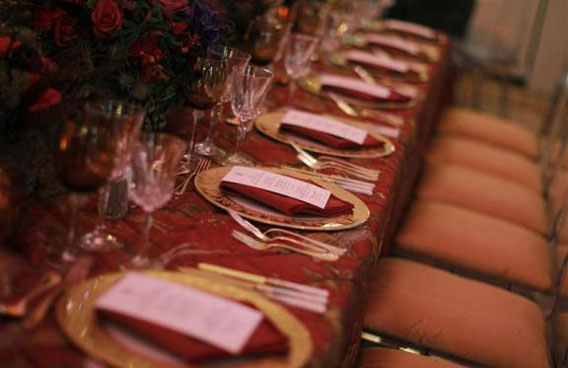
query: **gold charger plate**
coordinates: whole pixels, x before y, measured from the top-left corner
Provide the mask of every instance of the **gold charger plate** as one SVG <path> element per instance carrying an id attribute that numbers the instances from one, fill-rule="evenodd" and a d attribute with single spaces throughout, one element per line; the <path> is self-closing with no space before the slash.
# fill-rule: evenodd
<path id="1" fill-rule="evenodd" d="M 427 68 L 423 68 L 426 70 L 420 72 L 416 77 L 399 73 L 394 72 L 380 71 L 366 66 L 361 64 L 372 75 L 377 77 L 410 82 L 424 82 L 428 80 Z M 344 67 L 348 65 L 354 65 L 352 66 L 360 65 L 356 62 L 351 62 L 347 59 L 346 55 L 347 51 L 341 51 L 333 53 L 329 56 L 330 62 L 334 65 L 340 67 Z M 415 64 L 419 64 L 416 61 Z"/>
<path id="2" fill-rule="evenodd" d="M 96 321 L 94 304 L 97 297 L 114 285 L 125 273 L 111 273 L 87 280 L 69 289 L 59 301 L 56 307 L 56 314 L 58 322 L 68 337 L 80 348 L 88 354 L 114 367 L 157 368 L 164 368 L 199 367 L 194 365 L 176 363 L 165 361 L 159 361 L 131 350 L 110 336 Z M 257 293 L 206 278 L 177 272 L 159 271 L 145 271 L 144 275 L 155 277 L 198 289 L 237 301 L 244 302 L 252 305 L 264 314 L 267 319 L 284 335 L 289 339 L 289 354 L 285 357 L 274 357 L 260 358 L 248 361 L 230 362 L 230 368 L 299 368 L 305 366 L 312 354 L 313 346 L 310 334 L 305 325 L 285 308 L 276 303 L 265 298 Z M 225 365 L 214 365 L 221 367 Z"/>
<path id="3" fill-rule="evenodd" d="M 309 139 L 284 131 L 280 131 L 280 127 L 281 121 L 288 109 L 284 108 L 279 110 L 261 115 L 257 120 L 255 125 L 258 130 L 264 134 L 282 143 L 289 144 L 290 138 L 302 148 L 309 151 L 333 156 L 353 158 L 372 158 L 388 156 L 395 151 L 395 145 L 387 138 L 379 134 L 368 129 L 368 125 L 356 122 L 356 121 L 325 114 L 323 116 L 329 117 L 366 130 L 368 134 L 383 143 L 382 147 L 354 149 L 343 149 L 333 148 Z"/>
<path id="4" fill-rule="evenodd" d="M 351 104 L 356 106 L 374 109 L 409 109 L 414 107 L 415 102 L 412 100 L 403 103 L 399 102 L 372 102 L 366 101 L 337 92 L 333 92 L 342 96 L 342 99 Z M 330 99 L 326 91 L 321 91 L 321 84 L 319 74 L 311 74 L 298 80 L 298 86 L 309 93 L 313 94 L 326 99 Z"/>
<path id="5" fill-rule="evenodd" d="M 335 231 L 348 229 L 356 227 L 366 222 L 370 214 L 368 207 L 357 197 L 351 193 L 331 183 L 316 179 L 310 176 L 289 173 L 277 168 L 261 168 L 268 171 L 305 180 L 309 180 L 328 190 L 337 197 L 354 205 L 353 213 L 329 217 L 320 217 L 308 215 L 287 216 L 255 201 L 227 195 L 220 190 L 221 179 L 229 172 L 230 167 L 217 167 L 201 173 L 195 178 L 195 185 L 200 194 L 211 203 L 226 210 L 233 210 L 242 216 L 251 220 L 266 224 L 295 229 L 318 231 Z"/>
<path id="6" fill-rule="evenodd" d="M 425 44 L 422 42 L 414 42 L 418 44 L 421 49 L 423 55 L 417 55 L 407 54 L 402 51 L 400 51 L 402 58 L 410 60 L 418 60 L 430 62 L 439 62 L 441 57 L 439 48 L 432 44 Z M 372 47 L 383 49 L 381 45 L 376 45 L 367 41 L 365 34 L 360 33 L 356 33 L 345 38 L 344 43 L 348 45 L 363 49 L 368 49 Z"/>
<path id="7" fill-rule="evenodd" d="M 394 29 L 389 29 L 385 24 L 383 20 L 363 20 L 361 24 L 361 29 L 374 32 L 394 32 L 402 34 L 407 34 L 414 37 L 417 37 L 424 40 L 440 44 L 446 44 L 448 41 L 448 37 L 443 33 L 435 31 L 436 35 L 436 39 L 427 38 L 411 33 L 401 31 Z"/>

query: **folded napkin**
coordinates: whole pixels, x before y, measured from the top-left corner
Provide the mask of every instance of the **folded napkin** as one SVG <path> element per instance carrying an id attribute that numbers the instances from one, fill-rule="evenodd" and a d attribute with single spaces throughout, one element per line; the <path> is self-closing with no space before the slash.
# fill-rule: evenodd
<path id="1" fill-rule="evenodd" d="M 367 69 L 376 71 L 384 73 L 394 73 L 400 75 L 415 77 L 420 77 L 420 73 L 417 71 L 410 68 L 404 72 L 399 71 L 394 69 L 372 63 L 368 63 L 358 60 L 349 59 L 349 63 L 358 65 L 362 66 Z"/>
<path id="2" fill-rule="evenodd" d="M 312 139 L 325 144 L 331 147 L 343 149 L 350 148 L 376 147 L 382 145 L 382 142 L 367 134 L 365 141 L 361 144 L 330 134 L 324 132 L 295 125 L 284 123 L 281 123 L 280 128 Z"/>
<path id="3" fill-rule="evenodd" d="M 352 212 L 353 206 L 351 203 L 342 200 L 331 194 L 325 208 L 320 208 L 314 205 L 286 196 L 265 190 L 246 185 L 228 182 L 221 182 L 221 191 L 227 191 L 225 190 L 236 192 L 246 197 L 253 199 L 290 216 L 296 214 L 311 214 L 326 217 L 340 215 Z"/>
<path id="4" fill-rule="evenodd" d="M 350 96 L 362 100 L 372 102 L 392 102 L 405 103 L 411 101 L 410 97 L 403 95 L 392 90 L 390 90 L 390 94 L 387 98 L 382 98 L 372 95 L 370 95 L 364 92 L 346 88 L 328 85 L 322 85 L 321 88 L 322 90 L 327 91 L 336 92 L 341 94 Z"/>
<path id="5" fill-rule="evenodd" d="M 114 322 L 132 332 L 136 333 L 150 342 L 175 355 L 190 363 L 195 363 L 209 360 L 213 358 L 220 358 L 230 356 L 230 353 L 181 333 L 129 316 L 123 314 L 102 310 L 98 311 L 99 316 L 109 321 Z M 240 354 L 245 355 L 268 354 L 285 354 L 288 350 L 288 343 L 286 338 L 276 330 L 274 326 L 267 321 L 265 319 L 255 331 Z"/>

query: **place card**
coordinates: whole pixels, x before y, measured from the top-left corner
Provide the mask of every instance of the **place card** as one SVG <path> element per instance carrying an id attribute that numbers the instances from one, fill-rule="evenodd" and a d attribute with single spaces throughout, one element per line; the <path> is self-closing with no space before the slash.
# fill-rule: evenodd
<path id="1" fill-rule="evenodd" d="M 306 128 L 330 134 L 362 145 L 367 137 L 367 131 L 358 127 L 315 114 L 291 109 L 284 116 L 281 122 L 287 124 Z"/>
<path id="2" fill-rule="evenodd" d="M 374 65 L 392 70 L 401 73 L 406 73 L 410 69 L 408 64 L 402 61 L 395 60 L 387 56 L 379 55 L 371 53 L 358 50 L 351 50 L 346 54 L 346 58 L 349 60 L 368 64 L 370 65 Z"/>
<path id="3" fill-rule="evenodd" d="M 331 193 L 327 190 L 315 185 L 297 179 L 263 170 L 239 166 L 233 166 L 221 181 L 240 184 L 249 186 L 279 194 L 311 204 L 319 208 L 325 208 Z"/>
<path id="4" fill-rule="evenodd" d="M 416 44 L 412 42 L 404 40 L 398 37 L 389 36 L 380 34 L 367 34 L 366 38 L 367 42 L 374 43 L 385 46 L 401 50 L 413 55 L 417 55 L 420 51 L 420 47 Z"/>
<path id="5" fill-rule="evenodd" d="M 436 39 L 436 32 L 429 28 L 418 24 L 400 21 L 398 20 L 385 20 L 384 23 L 387 29 L 404 32 L 431 39 Z"/>
<path id="6" fill-rule="evenodd" d="M 175 283 L 156 278 L 134 273 L 128 273 L 117 283 L 96 300 L 95 308 L 124 315 L 148 322 L 195 338 L 232 353 L 239 353 L 243 348 L 263 318 L 263 314 L 254 309 L 224 298 Z"/>
<path id="7" fill-rule="evenodd" d="M 365 93 L 371 96 L 383 99 L 385 99 L 389 97 L 391 93 L 389 89 L 380 85 L 375 85 L 369 84 L 356 78 L 346 77 L 338 75 L 326 74 L 322 74 L 320 77 L 320 83 L 323 85 L 340 88 L 348 89 Z"/>

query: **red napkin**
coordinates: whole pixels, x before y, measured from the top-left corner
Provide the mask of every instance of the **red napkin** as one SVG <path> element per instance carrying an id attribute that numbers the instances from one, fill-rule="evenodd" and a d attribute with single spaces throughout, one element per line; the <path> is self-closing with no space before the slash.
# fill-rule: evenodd
<path id="1" fill-rule="evenodd" d="M 367 134 L 365 141 L 361 144 L 320 131 L 298 126 L 284 123 L 281 123 L 280 128 L 315 140 L 331 147 L 344 149 L 349 148 L 375 147 L 381 145 L 382 142 Z"/>
<path id="2" fill-rule="evenodd" d="M 333 92 L 337 92 L 341 94 L 346 95 L 362 100 L 372 102 L 392 102 L 405 103 L 410 101 L 410 97 L 400 94 L 390 89 L 390 95 L 386 98 L 381 98 L 362 92 L 344 88 L 333 86 L 326 85 L 322 85 L 321 89 Z"/>
<path id="3" fill-rule="evenodd" d="M 170 352 L 190 363 L 195 363 L 212 359 L 226 357 L 232 354 L 184 334 L 141 320 L 125 315 L 113 312 L 102 310 L 97 311 L 105 319 L 115 322 L 131 331 L 136 333 L 165 350 Z M 270 354 L 285 354 L 288 350 L 288 342 L 285 336 L 281 335 L 272 324 L 264 319 L 251 337 L 243 350 L 239 355 Z"/>
<path id="4" fill-rule="evenodd" d="M 305 202 L 279 194 L 246 185 L 228 182 L 221 182 L 221 190 L 228 190 L 236 192 L 242 195 L 255 200 L 273 208 L 287 215 L 302 214 L 310 214 L 327 217 L 351 213 L 353 206 L 351 203 L 341 200 L 332 194 L 329 198 L 325 208 L 321 208 Z"/>

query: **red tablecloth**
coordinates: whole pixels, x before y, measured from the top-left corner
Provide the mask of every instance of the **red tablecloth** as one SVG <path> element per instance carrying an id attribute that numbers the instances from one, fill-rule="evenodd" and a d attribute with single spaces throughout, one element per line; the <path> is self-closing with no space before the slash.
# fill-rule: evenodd
<path id="1" fill-rule="evenodd" d="M 431 65 L 432 77 L 428 83 L 418 84 L 426 96 L 413 109 L 393 112 L 409 119 L 396 140 L 396 153 L 386 158 L 353 160 L 353 162 L 381 170 L 375 194 L 371 197 L 360 195 L 371 211 L 370 220 L 364 225 L 353 230 L 313 235 L 317 238 L 350 249 L 338 262 L 319 262 L 297 254 L 253 250 L 232 239 L 230 233 L 239 227 L 227 214 L 211 205 L 192 190 L 171 200 L 166 207 L 156 212 L 151 235 L 152 240 L 151 255 L 157 255 L 182 243 L 189 244 L 193 252 L 173 261 L 168 268 L 206 262 L 326 288 L 331 291 L 330 307 L 327 313 L 320 315 L 293 308 L 289 309 L 305 324 L 312 334 L 315 350 L 309 367 L 352 367 L 358 348 L 366 297 L 366 286 L 380 253 L 386 250 L 409 198 L 432 127 L 441 106 L 449 93 L 449 63 L 447 48 L 440 63 Z M 52 312 L 41 326 L 31 331 L 24 331 L 16 322 L 4 318 L 0 322 L 0 367 L 79 367 L 86 357 L 69 342 L 58 328 Z M 65 200 L 61 198 L 58 206 L 46 206 L 31 202 L 26 205 L 26 223 L 16 245 L 34 267 L 45 267 L 45 252 L 58 234 L 62 234 L 66 223 Z M 249 134 L 244 151 L 262 163 L 277 165 L 298 165 L 294 151 L 289 147 L 267 138 L 255 130 Z M 142 210 L 132 207 L 126 219 L 107 223 L 109 231 L 128 246 L 140 239 L 143 220 Z M 91 273 L 96 274 L 116 270 L 121 261 L 129 257 L 127 252 L 117 251 L 103 254 L 94 254 L 95 265 Z M 299 90 L 294 102 L 301 108 L 309 106 L 311 110 L 342 114 L 333 104 Z M 231 148 L 235 137 L 235 127 L 220 123 L 217 141 L 222 147 Z M 88 230 L 94 227 L 95 200 L 91 199 L 80 211 L 82 226 Z M 269 93 L 273 109 L 286 105 L 287 93 L 285 87 L 277 86 Z"/>

